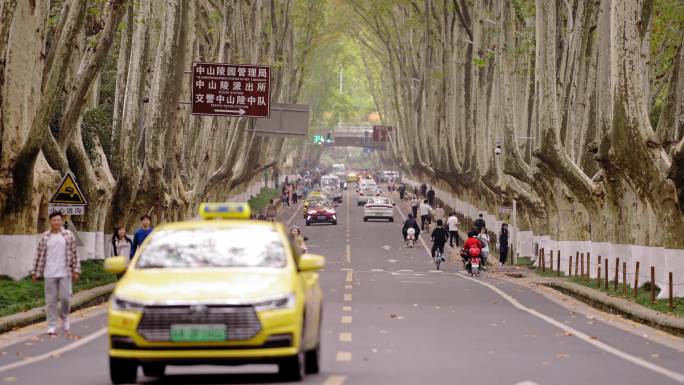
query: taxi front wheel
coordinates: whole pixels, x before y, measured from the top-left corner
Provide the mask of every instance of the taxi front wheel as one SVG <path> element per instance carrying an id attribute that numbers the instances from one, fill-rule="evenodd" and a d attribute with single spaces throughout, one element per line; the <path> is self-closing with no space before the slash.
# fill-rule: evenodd
<path id="1" fill-rule="evenodd" d="M 285 380 L 290 381 L 300 381 L 304 378 L 305 374 L 306 363 L 305 362 L 306 358 L 304 352 L 297 353 L 297 355 L 283 359 L 279 364 L 279 373 Z"/>
<path id="2" fill-rule="evenodd" d="M 110 357 L 109 362 L 110 378 L 112 383 L 117 385 L 120 384 L 126 384 L 135 383 L 137 378 L 137 372 L 138 364 L 136 361 L 117 358 Z"/>

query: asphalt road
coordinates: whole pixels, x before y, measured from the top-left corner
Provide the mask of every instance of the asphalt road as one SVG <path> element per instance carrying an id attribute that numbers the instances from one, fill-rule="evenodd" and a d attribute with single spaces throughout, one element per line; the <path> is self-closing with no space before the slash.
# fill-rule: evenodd
<path id="1" fill-rule="evenodd" d="M 646 336 L 626 331 L 600 319 L 574 312 L 537 292 L 487 274 L 473 280 L 458 272 L 459 266 L 447 263 L 443 271 L 434 271 L 426 249 L 420 241 L 415 249 L 403 248 L 400 230 L 403 215 L 399 206 L 393 222 L 362 222 L 362 207 L 357 207 L 351 187 L 338 211 L 338 225 L 304 226 L 300 209 L 285 211 L 283 219 L 302 226 L 311 252 L 327 255 L 327 264 L 321 279 L 325 295 L 322 374 L 307 377 L 304 383 L 329 385 L 398 384 L 669 384 L 684 383 L 684 354 L 677 339 L 667 347 Z M 104 306 L 75 314 L 72 334 L 49 338 L 43 334 L 44 324 L 0 336 L 0 383 L 27 384 L 109 384 Z M 224 367 L 200 366 L 196 367 L 170 367 L 164 379 L 146 378 L 139 372 L 139 383 L 206 384 L 278 383 L 274 366 Z"/>

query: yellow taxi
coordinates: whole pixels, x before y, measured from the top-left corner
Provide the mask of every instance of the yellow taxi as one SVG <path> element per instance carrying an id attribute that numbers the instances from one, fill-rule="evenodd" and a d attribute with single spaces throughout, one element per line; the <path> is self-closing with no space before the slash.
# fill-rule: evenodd
<path id="1" fill-rule="evenodd" d="M 129 264 L 127 257 L 112 257 L 105 260 L 105 270 L 114 273 L 125 273 L 117 284 L 111 298 L 108 313 L 109 361 L 111 382 L 115 384 L 135 383 L 139 365 L 146 376 L 163 377 L 167 365 L 198 365 L 203 364 L 236 365 L 257 363 L 277 364 L 281 375 L 288 380 L 301 381 L 305 373 L 318 373 L 321 335 L 322 297 L 318 272 L 324 265 L 324 257 L 311 254 L 301 254 L 282 224 L 250 220 L 250 210 L 248 204 L 205 203 L 200 206 L 200 220 L 170 223 L 159 226 L 149 235 Z"/>
<path id="2" fill-rule="evenodd" d="M 352 183 L 357 182 L 360 178 L 360 176 L 356 173 L 352 172 L 348 174 L 347 173 L 346 179 L 348 183 Z"/>

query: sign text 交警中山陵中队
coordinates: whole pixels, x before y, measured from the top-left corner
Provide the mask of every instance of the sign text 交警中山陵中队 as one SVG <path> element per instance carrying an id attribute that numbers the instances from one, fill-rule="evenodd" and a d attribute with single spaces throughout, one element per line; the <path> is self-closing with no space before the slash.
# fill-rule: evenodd
<path id="1" fill-rule="evenodd" d="M 211 115 L 257 117 L 270 117 L 270 67 L 257 65 L 239 65 L 215 63 L 206 63 L 194 62 L 192 70 L 192 113 L 200 115 Z"/>

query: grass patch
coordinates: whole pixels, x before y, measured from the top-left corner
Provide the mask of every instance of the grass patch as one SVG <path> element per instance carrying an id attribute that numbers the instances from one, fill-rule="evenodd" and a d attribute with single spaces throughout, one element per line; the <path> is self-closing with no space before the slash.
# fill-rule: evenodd
<path id="1" fill-rule="evenodd" d="M 30 277 L 15 281 L 8 277 L 0 277 L 0 317 L 29 310 L 35 307 L 44 306 L 44 300 L 43 281 L 33 283 Z M 81 262 L 81 268 L 82 272 L 80 278 L 73 285 L 73 293 L 108 284 L 116 281 L 116 276 L 103 270 L 103 260 L 90 260 Z"/>
<path id="2" fill-rule="evenodd" d="M 276 198 L 279 194 L 279 189 L 271 188 L 262 188 L 258 195 L 249 199 L 248 203 L 253 213 L 258 213 L 262 210 L 269 204 L 270 200 Z"/>
<path id="3" fill-rule="evenodd" d="M 533 265 L 533 262 L 531 258 L 529 257 L 517 257 L 515 263 L 516 266 L 529 267 Z"/>
<path id="4" fill-rule="evenodd" d="M 627 285 L 627 296 L 623 295 L 622 282 L 618 283 L 618 290 L 614 290 L 614 281 L 609 281 L 608 290 L 604 289 L 605 281 L 601 281 L 602 285 L 599 287 L 597 279 L 582 279 L 578 277 L 572 277 L 570 281 L 608 294 L 612 296 L 624 298 L 653 310 L 664 313 L 670 313 L 669 308 L 669 303 L 667 299 L 661 300 L 656 300 L 656 304 L 651 302 L 650 281 L 640 287 L 636 298 L 633 297 L 633 291 L 630 285 Z M 680 317 L 684 317 L 684 298 L 673 298 L 674 310 L 674 315 Z M 661 289 L 656 287 L 656 297 Z"/>

